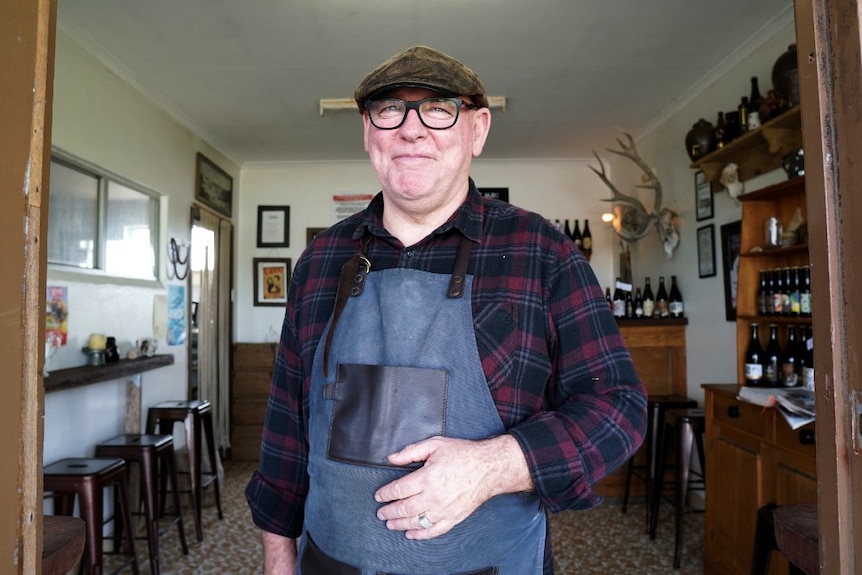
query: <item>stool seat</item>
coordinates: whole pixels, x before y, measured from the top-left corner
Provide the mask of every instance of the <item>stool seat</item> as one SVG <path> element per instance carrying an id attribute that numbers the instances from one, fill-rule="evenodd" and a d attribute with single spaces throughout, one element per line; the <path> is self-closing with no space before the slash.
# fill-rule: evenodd
<path id="1" fill-rule="evenodd" d="M 213 421 L 211 403 L 206 400 L 173 400 L 160 403 L 148 409 L 147 426 L 147 434 L 172 434 L 174 423 L 184 424 L 189 466 L 188 474 L 192 498 L 196 537 L 198 541 L 203 541 L 202 526 L 202 493 L 204 488 L 211 484 L 213 485 L 218 518 L 223 520 L 214 438 Z M 202 433 L 205 434 L 208 459 L 210 466 L 210 473 L 205 476 L 202 472 Z"/>
<path id="2" fill-rule="evenodd" d="M 126 467 L 124 460 L 115 458 L 67 458 L 43 467 L 44 491 L 53 493 L 55 504 L 55 511 L 60 515 L 71 516 L 74 508 L 74 496 L 78 498 L 81 517 L 85 521 L 87 531 L 84 566 L 85 572 L 95 575 L 101 575 L 103 553 L 102 548 L 103 490 L 108 487 L 114 487 L 118 492 L 117 500 L 120 508 L 120 516 L 123 525 L 131 525 L 131 517 L 128 503 L 125 479 Z M 127 541 L 130 558 L 126 564 L 130 564 L 135 575 L 139 573 L 134 546 L 134 538 L 129 534 Z"/>
<path id="3" fill-rule="evenodd" d="M 83 520 L 73 517 L 44 515 L 43 523 L 42 575 L 67 575 L 71 569 L 79 564 L 84 552 L 86 537 L 86 525 Z"/>
<path id="4" fill-rule="evenodd" d="M 144 505 L 144 515 L 146 522 L 147 538 L 151 571 L 153 575 L 160 575 L 159 538 L 161 534 L 159 527 L 159 507 L 160 491 L 157 486 L 159 475 L 159 464 L 163 463 L 170 477 L 175 515 L 166 527 L 176 525 L 182 548 L 184 554 L 188 554 L 188 549 L 179 499 L 177 475 L 172 435 L 140 434 L 122 434 L 98 444 L 95 449 L 96 455 L 102 457 L 121 457 L 126 461 L 138 464 L 140 468 L 140 498 Z"/>
<path id="5" fill-rule="evenodd" d="M 820 572 L 819 547 L 819 536 L 818 513 L 816 504 L 789 504 L 779 506 L 774 509 L 773 518 L 775 534 L 776 547 L 796 568 L 807 575 L 815 575 Z"/>
<path id="6" fill-rule="evenodd" d="M 630 458 L 627 467 L 624 495 L 622 505 L 622 512 L 626 513 L 630 490 L 631 480 L 633 476 L 643 480 L 646 486 L 646 499 L 645 532 L 649 533 L 652 522 L 651 514 L 653 507 L 653 496 L 656 490 L 656 485 L 658 457 L 662 448 L 665 416 L 666 410 L 678 408 L 697 408 L 697 403 L 694 399 L 684 396 L 672 394 L 649 394 L 647 398 L 647 427 L 644 448 L 646 462 L 641 466 L 636 465 L 634 457 Z M 645 470 L 641 474 L 638 470 Z"/>

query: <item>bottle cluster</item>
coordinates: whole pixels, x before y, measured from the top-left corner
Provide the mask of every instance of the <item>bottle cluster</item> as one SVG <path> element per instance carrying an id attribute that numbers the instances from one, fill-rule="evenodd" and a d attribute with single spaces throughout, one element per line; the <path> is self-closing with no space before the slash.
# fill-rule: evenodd
<path id="1" fill-rule="evenodd" d="M 750 325 L 750 335 L 746 350 L 744 368 L 745 385 L 755 387 L 803 387 L 809 390 L 814 390 L 814 362 L 812 329 L 807 326 L 800 326 L 797 338 L 797 326 L 793 325 L 788 326 L 786 340 L 783 346 L 779 345 L 777 324 L 769 324 L 769 337 L 765 350 L 761 345 L 758 332 L 759 326 L 753 321 Z"/>
<path id="2" fill-rule="evenodd" d="M 654 296 L 652 288 L 650 277 L 646 276 L 643 290 L 638 286 L 632 294 L 631 285 L 622 282 L 618 276 L 612 296 L 610 287 L 606 288 L 606 299 L 613 314 L 617 318 L 637 319 L 664 318 L 684 318 L 684 308 L 683 299 L 675 275 L 671 279 L 671 286 L 669 292 L 666 286 L 664 276 L 659 276 L 659 284 Z"/>
<path id="3" fill-rule="evenodd" d="M 561 225 L 560 219 L 556 219 L 553 224 L 576 244 L 588 261 L 590 261 L 592 252 L 592 236 L 589 225 L 589 220 L 585 218 L 584 223 L 583 232 L 581 230 L 578 218 L 574 220 L 574 228 L 571 227 L 567 218 Z"/>
<path id="4" fill-rule="evenodd" d="M 758 313 L 763 316 L 811 317 L 810 269 L 806 267 L 785 267 L 760 270 L 760 280 L 758 292 Z"/>

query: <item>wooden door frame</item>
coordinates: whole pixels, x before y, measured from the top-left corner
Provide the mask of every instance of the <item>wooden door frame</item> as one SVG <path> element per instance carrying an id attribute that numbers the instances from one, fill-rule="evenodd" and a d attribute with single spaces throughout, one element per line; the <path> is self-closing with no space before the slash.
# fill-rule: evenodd
<path id="1" fill-rule="evenodd" d="M 832 0 L 795 0 L 795 9 L 805 154 L 810 258 L 812 273 L 813 321 L 816 375 L 817 445 L 821 573 L 854 575 L 862 566 L 862 547 L 856 545 L 854 536 L 862 531 L 862 441 L 854 441 L 853 434 L 859 432 L 854 422 L 855 401 L 862 401 L 862 380 L 858 353 L 862 346 L 862 327 L 855 298 L 862 292 L 862 277 L 854 265 L 860 258 L 862 246 L 856 226 L 862 216 L 862 204 L 857 197 L 862 185 L 862 164 L 857 157 L 862 135 L 858 100 L 862 91 L 862 62 L 860 46 L 860 1 Z"/>

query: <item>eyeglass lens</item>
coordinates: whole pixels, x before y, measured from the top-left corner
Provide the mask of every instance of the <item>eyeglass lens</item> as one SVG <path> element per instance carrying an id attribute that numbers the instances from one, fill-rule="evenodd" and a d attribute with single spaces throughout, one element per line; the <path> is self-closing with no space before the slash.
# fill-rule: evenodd
<path id="1" fill-rule="evenodd" d="M 407 113 L 412 109 L 416 110 L 423 125 L 431 129 L 447 129 L 456 124 L 463 101 L 456 98 L 428 98 L 416 101 L 408 101 L 392 98 L 387 99 L 371 100 L 367 102 L 366 107 L 372 124 L 379 129 L 395 129 L 402 125 L 406 118 Z"/>

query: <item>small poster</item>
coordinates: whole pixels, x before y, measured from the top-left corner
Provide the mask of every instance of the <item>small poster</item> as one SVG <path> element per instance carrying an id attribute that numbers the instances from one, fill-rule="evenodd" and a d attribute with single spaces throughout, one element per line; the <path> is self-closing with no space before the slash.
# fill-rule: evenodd
<path id="1" fill-rule="evenodd" d="M 46 317 L 46 341 L 59 341 L 59 345 L 63 346 L 67 344 L 68 330 L 68 286 L 48 286 L 47 288 Z"/>
<path id="2" fill-rule="evenodd" d="M 335 222 L 340 221 L 366 208 L 368 204 L 373 198 L 373 194 L 335 194 L 333 199 Z"/>

